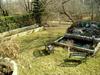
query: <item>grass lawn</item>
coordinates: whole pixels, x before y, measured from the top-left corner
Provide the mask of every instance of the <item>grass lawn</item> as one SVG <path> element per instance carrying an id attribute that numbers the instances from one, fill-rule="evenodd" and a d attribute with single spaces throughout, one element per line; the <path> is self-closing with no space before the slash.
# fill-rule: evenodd
<path id="1" fill-rule="evenodd" d="M 50 40 L 52 41 L 63 35 L 65 33 L 66 29 L 65 27 L 61 28 L 57 27 L 59 28 L 49 28 L 48 30 L 35 33 L 33 33 L 29 35 L 27 35 L 23 37 L 18 37 L 18 39 L 21 43 L 21 51 L 19 55 L 19 58 L 17 59 L 18 65 L 19 71 L 18 69 L 19 75 L 100 75 L 100 53 L 99 51 L 95 57 L 91 57 L 87 58 L 87 61 L 83 63 L 76 66 L 74 65 L 70 65 L 71 63 L 64 62 L 64 61 L 67 57 L 68 56 L 67 54 L 67 50 L 65 50 L 62 48 L 55 48 L 55 52 L 49 55 L 47 55 L 44 51 L 44 43 L 48 42 Z"/>

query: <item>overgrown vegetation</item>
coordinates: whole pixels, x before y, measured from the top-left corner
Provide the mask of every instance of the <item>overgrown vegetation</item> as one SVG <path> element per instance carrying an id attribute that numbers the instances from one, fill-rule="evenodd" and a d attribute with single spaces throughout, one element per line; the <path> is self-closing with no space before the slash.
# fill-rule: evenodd
<path id="1" fill-rule="evenodd" d="M 8 16 L 2 17 L 4 16 L 0 17 L 0 32 L 3 32 L 15 29 L 27 26 L 33 25 L 34 22 L 31 16 L 29 15 L 24 15 L 20 16 Z"/>
<path id="2" fill-rule="evenodd" d="M 68 52 L 70 51 L 70 47 L 73 46 L 73 41 L 69 41 L 69 40 L 65 43 L 69 45 L 69 47 L 67 48 L 63 48 L 57 47 L 59 48 L 54 48 L 54 53 L 49 54 L 45 49 L 45 45 L 53 41 L 59 37 L 63 36 L 66 31 L 67 24 L 66 23 L 71 21 L 74 23 L 79 20 L 91 20 L 100 21 L 100 0 L 0 0 L 0 33 L 7 31 L 8 32 L 11 30 L 24 27 L 26 26 L 33 25 L 35 22 L 37 26 L 40 27 L 43 25 L 44 25 L 46 30 L 44 31 L 34 33 L 30 32 L 24 33 L 28 35 L 26 35 L 21 37 L 19 34 L 16 40 L 15 39 L 13 40 L 11 35 L 11 39 L 6 41 L 2 39 L 0 41 L 0 57 L 8 57 L 17 61 L 18 65 L 18 69 L 19 73 L 18 75 L 100 75 L 100 52 L 97 53 L 96 56 L 92 57 L 88 57 L 85 62 L 80 63 L 76 64 L 73 64 L 73 62 L 68 62 L 66 61 L 68 57 Z M 99 37 L 98 34 L 100 34 L 100 23 L 93 24 L 88 23 L 87 25 L 84 21 L 84 23 L 78 23 L 82 26 L 81 27 L 77 26 L 75 32 L 79 31 L 83 26 L 83 29 L 85 33 L 81 35 L 85 35 L 93 36 L 93 40 L 94 38 L 93 34 L 95 34 L 97 38 Z M 0 65 L 0 70 L 2 71 L 6 71 L 5 70 L 2 66 L 2 62 Z M 4 36 L 7 36 L 13 34 L 13 32 L 11 33 Z M 74 24 L 72 27 L 75 29 Z M 66 25 L 61 25 L 64 23 Z M 48 25 L 51 24 L 52 24 L 52 26 Z M 78 28 L 80 29 L 78 30 L 77 30 Z M 3 38 L 2 35 L 1 38 Z M 10 66 L 6 67 L 9 68 L 9 67 Z M 1 75 L 1 71 L 0 73 L 0 75 Z"/>
<path id="3" fill-rule="evenodd" d="M 99 68 L 100 70 L 100 59 L 99 55 L 100 57 L 100 52 L 98 52 L 98 53 L 95 57 L 91 57 L 87 58 L 86 62 L 84 62 L 78 65 L 76 64 L 74 64 L 70 62 L 70 63 L 65 61 L 68 57 L 68 53 L 66 48 L 59 48 L 61 47 L 55 48 L 55 49 L 54 53 L 53 53 L 49 55 L 44 52 L 44 42 L 46 43 L 51 40 L 55 40 L 58 37 L 64 34 L 64 33 L 66 29 L 67 28 L 55 28 L 57 29 L 51 28 L 53 29 L 49 29 L 46 31 L 39 32 L 35 33 L 30 34 L 32 35 L 23 36 L 25 37 L 20 37 L 19 39 L 21 42 L 21 51 L 19 59 L 17 60 L 19 65 L 19 74 L 22 75 L 99 75 L 100 73 Z"/>

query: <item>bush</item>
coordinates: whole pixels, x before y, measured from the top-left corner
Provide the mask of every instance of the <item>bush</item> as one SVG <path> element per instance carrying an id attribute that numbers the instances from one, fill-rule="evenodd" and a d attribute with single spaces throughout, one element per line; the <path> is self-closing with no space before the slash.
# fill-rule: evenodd
<path id="1" fill-rule="evenodd" d="M 23 15 L 21 16 L 10 16 L 0 17 L 0 33 L 3 32 L 8 31 L 14 29 L 23 27 L 31 25 L 35 22 L 33 21 L 31 16 L 29 15 Z"/>

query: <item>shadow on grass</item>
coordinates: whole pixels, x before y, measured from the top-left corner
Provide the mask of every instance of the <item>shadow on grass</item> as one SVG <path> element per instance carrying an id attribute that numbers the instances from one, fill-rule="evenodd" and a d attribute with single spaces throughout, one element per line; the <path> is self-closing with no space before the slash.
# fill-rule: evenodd
<path id="1" fill-rule="evenodd" d="M 38 50 L 33 52 L 33 56 L 36 57 L 38 57 L 50 55 L 50 52 L 49 54 L 47 50 L 46 52 L 45 48 L 44 50 Z"/>
<path id="2" fill-rule="evenodd" d="M 65 59 L 63 60 L 65 61 L 58 66 L 65 67 L 76 67 L 82 63 L 82 61 L 73 60 Z"/>

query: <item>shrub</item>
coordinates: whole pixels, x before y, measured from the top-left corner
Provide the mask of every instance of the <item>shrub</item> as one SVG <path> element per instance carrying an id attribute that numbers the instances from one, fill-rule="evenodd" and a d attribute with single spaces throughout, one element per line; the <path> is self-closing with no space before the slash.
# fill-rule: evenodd
<path id="1" fill-rule="evenodd" d="M 34 22 L 31 16 L 29 15 L 23 15 L 21 16 L 10 16 L 0 17 L 0 33 L 3 32 L 8 31 L 14 29 L 23 27 L 28 26 L 33 24 Z"/>

